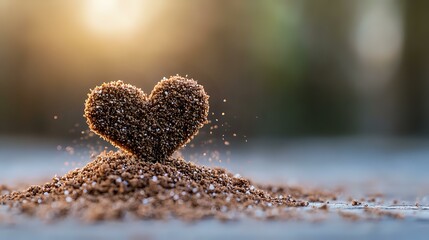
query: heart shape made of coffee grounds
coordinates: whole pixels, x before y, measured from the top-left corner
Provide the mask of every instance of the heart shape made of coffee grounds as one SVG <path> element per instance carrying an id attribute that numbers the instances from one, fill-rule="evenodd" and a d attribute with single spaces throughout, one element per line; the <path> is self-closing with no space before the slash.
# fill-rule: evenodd
<path id="1" fill-rule="evenodd" d="M 208 96 L 201 85 L 194 80 L 178 76 L 174 76 L 167 79 L 162 79 L 148 96 L 140 89 L 132 85 L 117 81 L 106 83 L 96 87 L 89 93 L 85 105 L 84 115 L 91 130 L 115 146 L 138 156 L 147 161 L 163 161 L 192 139 L 203 125 L 207 123 L 207 117 L 209 109 Z"/>

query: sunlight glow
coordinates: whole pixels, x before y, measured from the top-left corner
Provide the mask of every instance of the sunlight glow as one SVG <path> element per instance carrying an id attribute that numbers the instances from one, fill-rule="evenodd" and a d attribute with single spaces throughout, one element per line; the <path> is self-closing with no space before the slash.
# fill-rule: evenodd
<path id="1" fill-rule="evenodd" d="M 144 10 L 149 10 L 147 5 L 149 5 L 150 1 L 134 0 L 87 0 L 86 13 L 89 26 L 95 31 L 110 34 L 124 34 L 131 33 L 138 27 L 142 20 Z"/>

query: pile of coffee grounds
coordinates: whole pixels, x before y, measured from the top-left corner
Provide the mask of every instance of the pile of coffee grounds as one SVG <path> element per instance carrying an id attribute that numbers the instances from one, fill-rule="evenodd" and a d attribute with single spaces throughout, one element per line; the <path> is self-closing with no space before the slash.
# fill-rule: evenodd
<path id="1" fill-rule="evenodd" d="M 61 177 L 54 177 L 51 182 L 41 185 L 32 186 L 24 191 L 12 191 L 3 185 L 1 189 L 0 203 L 25 214 L 48 220 L 69 217 L 74 217 L 89 221 L 97 221 L 130 218 L 145 219 L 165 219 L 174 218 L 186 220 L 196 220 L 206 218 L 215 218 L 224 220 L 235 219 L 245 216 L 260 218 L 292 218 L 291 212 L 284 210 L 293 207 L 301 207 L 309 205 L 307 199 L 319 201 L 328 196 L 320 193 L 306 194 L 297 189 L 268 186 L 264 187 L 253 185 L 250 180 L 232 174 L 223 169 L 198 166 L 181 158 L 170 157 L 174 152 L 190 141 L 207 121 L 209 107 L 208 97 L 203 87 L 193 80 L 178 76 L 174 76 L 159 82 L 149 96 L 137 87 L 118 81 L 102 84 L 91 91 L 85 104 L 84 114 L 91 130 L 120 149 L 116 152 L 104 152 L 82 168 L 74 170 Z"/>
<path id="2" fill-rule="evenodd" d="M 54 177 L 51 182 L 42 185 L 32 186 L 24 191 L 15 191 L 0 197 L 0 203 L 25 214 L 38 217 L 45 220 L 53 220 L 70 216 L 91 222 L 96 221 L 130 218 L 145 219 L 172 219 L 195 220 L 207 218 L 214 218 L 224 220 L 231 220 L 243 217 L 268 218 L 291 218 L 290 213 L 286 210 L 291 207 L 300 207 L 309 205 L 307 201 L 298 199 L 293 195 L 312 197 L 296 189 L 273 187 L 260 188 L 252 184 L 250 180 L 236 176 L 220 168 L 210 168 L 196 165 L 181 158 L 169 158 L 163 164 L 144 161 L 133 155 L 120 150 L 116 152 L 104 152 L 82 168 L 74 170 L 61 177 Z"/>
<path id="3" fill-rule="evenodd" d="M 403 219 L 404 215 L 399 212 L 387 211 L 375 206 L 368 206 L 372 198 L 358 205 L 354 204 L 357 200 L 351 200 L 342 208 L 335 207 L 338 197 L 343 195 L 343 189 L 324 192 L 318 189 L 309 189 L 280 185 L 260 185 L 238 175 L 234 175 L 221 168 L 211 168 L 194 164 L 179 157 L 170 157 L 163 163 L 146 162 L 134 155 L 122 151 L 102 153 L 84 167 L 73 170 L 61 177 L 54 177 L 51 182 L 30 187 L 23 191 L 15 191 L 4 185 L 0 185 L 0 204 L 9 206 L 10 210 L 29 216 L 33 216 L 49 222 L 65 218 L 75 218 L 88 222 L 135 219 L 179 219 L 187 221 L 194 221 L 204 219 L 235 220 L 246 218 L 254 218 L 262 220 L 307 220 L 317 222 L 325 220 L 333 213 L 348 221 L 380 220 L 384 218 Z M 9 215 L 2 215 L 0 219 L 2 223 L 13 222 Z"/>
<path id="4" fill-rule="evenodd" d="M 248 179 L 232 174 L 221 168 L 212 168 L 196 165 L 179 157 L 172 157 L 171 154 L 189 142 L 207 121 L 208 109 L 208 96 L 202 87 L 196 81 L 178 76 L 160 81 L 150 95 L 146 96 L 140 89 L 119 81 L 106 83 L 92 90 L 85 105 L 85 116 L 91 130 L 121 149 L 115 152 L 111 151 L 102 153 L 84 167 L 73 170 L 61 177 L 54 177 L 51 182 L 30 187 L 23 191 L 12 191 L 7 187 L 0 184 L 0 204 L 9 206 L 11 210 L 50 221 L 70 217 L 90 222 L 127 219 L 178 219 L 192 221 L 209 218 L 224 220 L 233 220 L 247 217 L 261 219 L 302 219 L 302 215 L 290 210 L 308 206 L 309 202 L 324 203 L 321 207 L 312 206 L 314 210 L 324 213 L 328 212 L 328 201 L 337 199 L 337 192 L 328 193 L 318 190 L 308 192 L 299 187 L 295 188 L 283 186 L 263 186 L 254 184 Z M 351 213 L 338 212 L 344 219 L 357 220 L 356 216 Z M 385 216 L 385 212 L 367 209 L 369 215 Z M 361 205 L 359 201 L 352 201 L 352 206 Z M 399 217 L 390 213 L 389 217 Z"/>

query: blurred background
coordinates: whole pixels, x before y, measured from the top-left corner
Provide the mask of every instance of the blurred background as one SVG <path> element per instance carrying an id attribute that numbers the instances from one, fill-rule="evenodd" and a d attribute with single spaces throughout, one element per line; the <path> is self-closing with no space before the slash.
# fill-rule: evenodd
<path id="1" fill-rule="evenodd" d="M 74 138 L 69 129 L 87 129 L 82 115 L 83 104 L 89 89 L 105 81 L 122 80 L 136 85 L 149 93 L 159 79 L 177 74 L 188 75 L 203 84 L 211 97 L 212 120 L 224 124 L 219 131 L 212 133 L 217 137 L 222 134 L 229 141 L 242 143 L 248 138 L 287 138 L 313 136 L 429 136 L 429 30 L 427 26 L 429 1 L 379 0 L 269 1 L 183 1 L 98 0 L 76 1 L 24 1 L 0 0 L 0 136 L 41 136 L 45 138 Z"/>
<path id="2" fill-rule="evenodd" d="M 342 161 L 362 151 L 361 143 L 379 151 L 385 142 L 400 139 L 413 139 L 410 152 L 416 153 L 415 146 L 424 150 L 428 146 L 429 126 L 429 32 L 428 1 L 385 0 L 363 0 L 355 1 L 333 0 L 285 0 L 253 1 L 241 0 L 191 1 L 145 0 L 27 1 L 0 0 L 0 138 L 3 151 L 25 140 L 24 148 L 39 143 L 50 142 L 48 149 L 72 152 L 86 140 L 109 146 L 96 138 L 90 138 L 83 114 L 84 101 L 90 89 L 104 82 L 120 79 L 138 86 L 149 94 L 155 84 L 164 77 L 179 74 L 194 78 L 204 85 L 211 98 L 210 125 L 205 127 L 191 145 L 202 148 L 200 157 L 220 160 L 222 154 L 230 154 L 242 146 L 252 149 L 256 147 L 272 153 L 265 145 L 281 149 L 301 149 L 294 159 L 301 159 L 303 154 L 313 153 L 305 159 L 330 159 Z M 278 157 L 261 154 L 260 161 L 265 158 L 294 161 L 293 152 L 280 152 Z M 392 155 L 399 145 L 390 145 L 382 152 Z M 426 160 L 429 150 L 419 157 Z M 254 153 L 242 158 L 248 159 L 258 154 Z M 337 156 L 344 149 L 344 157 Z M 302 144 L 301 139 L 312 139 Z M 1 158 L 12 158 L 11 153 Z"/>

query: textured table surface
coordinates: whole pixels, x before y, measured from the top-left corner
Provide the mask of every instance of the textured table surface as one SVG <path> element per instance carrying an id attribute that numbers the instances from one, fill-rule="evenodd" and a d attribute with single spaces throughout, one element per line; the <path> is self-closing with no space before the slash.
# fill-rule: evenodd
<path id="1" fill-rule="evenodd" d="M 221 155 L 222 163 L 205 161 L 204 157 L 198 158 L 199 164 L 212 165 L 220 165 L 257 182 L 283 184 L 331 189 L 341 187 L 345 190 L 340 199 L 330 205 L 329 211 L 321 221 L 315 221 L 313 214 L 304 220 L 296 221 L 269 221 L 245 220 L 223 223 L 213 220 L 206 220 L 195 223 L 186 223 L 174 220 L 166 221 L 136 221 L 112 222 L 86 225 L 70 219 L 50 224 L 10 213 L 5 207 L 0 207 L 0 216 L 7 216 L 11 215 L 11 219 L 0 221 L 0 235 L 6 239 L 50 238 L 57 239 L 170 239 L 174 238 L 195 239 L 262 239 L 294 238 L 305 239 L 377 239 L 383 238 L 396 239 L 426 239 L 429 232 L 429 179 L 427 173 L 429 169 L 429 142 L 413 140 L 343 139 L 336 140 L 315 139 L 271 144 L 259 144 L 249 145 L 239 149 L 231 150 L 230 161 L 226 161 L 226 156 Z M 57 143 L 37 143 L 33 140 L 29 141 L 8 140 L 3 138 L 0 145 L 0 184 L 35 183 L 46 180 L 55 174 L 61 175 L 75 167 L 77 163 L 85 164 L 88 160 L 88 154 L 75 148 L 73 155 L 57 150 Z M 378 192 L 384 195 L 382 203 L 369 203 L 369 207 L 395 213 L 401 213 L 405 218 L 401 220 L 386 218 L 375 220 L 348 221 L 338 215 L 338 211 L 348 212 L 363 215 L 363 206 L 352 206 L 346 199 L 350 197 L 358 199 Z M 306 208 L 300 208 L 304 215 L 318 204 L 313 204 Z M 188 152 L 197 151 L 189 148 Z M 393 199 L 398 201 L 393 205 Z"/>

